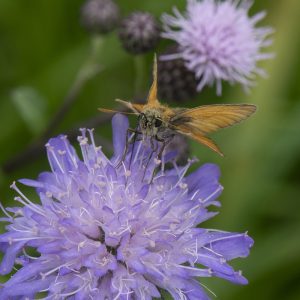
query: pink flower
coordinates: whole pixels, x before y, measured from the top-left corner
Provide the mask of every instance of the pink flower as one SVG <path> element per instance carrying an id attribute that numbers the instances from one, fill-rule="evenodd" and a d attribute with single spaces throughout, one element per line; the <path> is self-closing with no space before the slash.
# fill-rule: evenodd
<path id="1" fill-rule="evenodd" d="M 180 57 L 185 60 L 187 68 L 195 73 L 196 78 L 199 79 L 198 91 L 202 90 L 205 85 L 211 85 L 216 84 L 217 90 L 217 94 L 220 95 L 222 90 L 222 80 L 227 81 L 232 84 L 236 83 L 240 83 L 246 91 L 254 84 L 254 79 L 256 75 L 265 76 L 265 72 L 257 66 L 258 61 L 272 58 L 274 54 L 262 52 L 262 49 L 270 45 L 272 41 L 269 37 L 273 30 L 271 27 L 256 27 L 256 24 L 265 17 L 265 12 L 261 12 L 251 17 L 247 16 L 253 1 L 243 0 L 239 1 L 233 0 L 222 1 L 210 0 L 188 0 L 186 12 L 183 15 L 174 7 L 174 16 L 165 14 L 162 18 L 164 29 L 162 37 L 176 41 L 179 46 L 179 52 L 175 55 L 164 56 L 164 59 L 171 59 Z"/>

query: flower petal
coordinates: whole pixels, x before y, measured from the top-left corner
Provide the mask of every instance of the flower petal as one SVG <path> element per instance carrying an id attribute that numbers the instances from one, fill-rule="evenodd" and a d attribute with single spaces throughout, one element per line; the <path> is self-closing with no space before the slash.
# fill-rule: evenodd
<path id="1" fill-rule="evenodd" d="M 121 114 L 115 114 L 112 119 L 113 135 L 114 156 L 116 158 L 117 158 L 121 159 L 124 152 L 126 142 L 127 130 L 129 126 L 128 118 Z"/>

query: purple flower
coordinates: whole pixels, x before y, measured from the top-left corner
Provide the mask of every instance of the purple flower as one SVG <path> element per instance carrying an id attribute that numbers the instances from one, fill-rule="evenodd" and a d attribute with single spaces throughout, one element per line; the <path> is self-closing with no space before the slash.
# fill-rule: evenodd
<path id="1" fill-rule="evenodd" d="M 134 149 L 130 148 L 127 157 L 120 166 L 116 168 L 124 150 L 128 121 L 124 116 L 116 115 L 113 120 L 114 142 L 114 156 L 109 160 L 95 144 L 92 131 L 82 130 L 82 135 L 78 138 L 84 160 L 81 161 L 65 136 L 54 138 L 46 145 L 51 172 L 41 173 L 37 180 L 21 179 L 21 183 L 35 188 L 40 200 L 40 204 L 34 203 L 21 192 L 15 183 L 11 186 L 20 194 L 16 199 L 23 205 L 4 210 L 6 217 L 1 220 L 9 223 L 6 233 L 0 235 L 0 249 L 5 253 L 0 268 L 1 274 L 9 274 L 14 266 L 18 269 L 0 290 L 0 299 L 32 299 L 42 292 L 46 293 L 45 299 L 150 299 L 160 296 L 160 289 L 167 290 L 174 299 L 209 299 L 201 285 L 196 278 L 216 276 L 243 285 L 248 281 L 227 263 L 234 258 L 247 256 L 254 241 L 245 233 L 233 233 L 196 227 L 202 222 L 214 216 L 217 212 L 209 212 L 207 207 L 220 205 L 216 199 L 222 191 L 222 187 L 218 181 L 220 175 L 218 167 L 212 164 L 206 164 L 190 175 L 185 175 L 192 161 L 183 167 L 178 167 L 174 162 L 174 169 L 154 171 L 158 166 L 156 157 L 149 161 L 149 148 L 141 142 L 136 143 Z M 162 159 L 164 163 L 172 161 L 173 153 L 167 153 Z M 128 163 L 132 154 L 131 170 Z"/>
<path id="2" fill-rule="evenodd" d="M 187 10 L 184 16 L 174 7 L 174 16 L 165 14 L 162 19 L 164 27 L 163 37 L 177 42 L 180 50 L 176 55 L 165 56 L 164 59 L 181 58 L 185 60 L 187 68 L 195 73 L 196 78 L 199 79 L 198 91 L 202 90 L 205 85 L 212 85 L 216 82 L 217 90 L 217 94 L 220 95 L 222 90 L 222 79 L 231 83 L 240 83 L 246 91 L 254 84 L 253 80 L 257 74 L 265 77 L 265 72 L 256 65 L 258 61 L 271 58 L 273 55 L 269 53 L 263 53 L 261 49 L 268 46 L 273 42 L 267 37 L 274 31 L 269 27 L 255 27 L 258 22 L 264 18 L 266 12 L 261 12 L 251 17 L 247 15 L 253 1 L 245 0 L 238 1 L 234 0 L 221 1 L 215 0 L 187 0 Z"/>

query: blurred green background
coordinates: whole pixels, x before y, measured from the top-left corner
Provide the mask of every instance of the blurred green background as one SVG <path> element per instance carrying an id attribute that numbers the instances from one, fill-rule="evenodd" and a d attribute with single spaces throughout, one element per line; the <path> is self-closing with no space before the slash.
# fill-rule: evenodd
<path id="1" fill-rule="evenodd" d="M 279 0 L 275 1 L 256 1 L 250 13 L 267 9 L 268 15 L 259 25 L 270 25 L 275 28 L 274 43 L 269 51 L 277 53 L 275 58 L 260 65 L 268 71 L 269 79 L 257 79 L 257 84 L 249 95 L 245 95 L 239 86 L 231 87 L 225 86 L 222 97 L 215 96 L 215 89 L 207 88 L 195 99 L 185 103 L 185 107 L 213 103 L 255 103 L 259 108 L 255 116 L 239 126 L 220 132 L 214 136 L 226 155 L 224 159 L 195 143 L 191 143 L 192 153 L 200 158 L 200 163 L 213 162 L 221 166 L 222 176 L 221 181 L 225 188 L 220 200 L 222 204 L 219 215 L 203 226 L 232 231 L 249 231 L 249 235 L 254 238 L 255 244 L 249 257 L 232 263 L 249 279 L 249 286 L 236 286 L 219 279 L 209 279 L 204 282 L 221 300 L 246 299 L 300 299 L 300 87 L 300 0 Z M 40 172 L 49 169 L 45 153 L 39 145 L 44 143 L 40 138 L 58 110 L 75 93 L 77 97 L 67 113 L 51 130 L 50 134 L 68 133 L 72 135 L 82 126 L 95 126 L 97 138 L 110 152 L 110 123 L 103 124 L 96 107 L 115 107 L 114 98 L 129 99 L 134 97 L 135 78 L 143 75 L 144 96 L 150 83 L 153 52 L 145 55 L 145 68 L 136 73 L 134 58 L 123 51 L 115 33 L 110 34 L 100 41 L 86 32 L 80 24 L 79 13 L 83 0 L 0 0 L 0 162 L 2 167 L 0 173 L 0 199 L 4 206 L 13 204 L 14 193 L 8 188 L 12 181 L 21 178 L 36 178 Z M 147 10 L 158 17 L 164 12 L 170 12 L 173 4 L 183 9 L 186 1 L 156 0 L 119 0 L 123 16 L 134 10 Z M 35 145 L 30 156 L 26 156 L 26 150 L 31 144 Z M 34 191 L 24 188 L 28 196 L 35 199 Z M 158 53 L 166 47 L 163 41 L 157 49 Z M 88 80 L 78 80 L 78 74 Z"/>

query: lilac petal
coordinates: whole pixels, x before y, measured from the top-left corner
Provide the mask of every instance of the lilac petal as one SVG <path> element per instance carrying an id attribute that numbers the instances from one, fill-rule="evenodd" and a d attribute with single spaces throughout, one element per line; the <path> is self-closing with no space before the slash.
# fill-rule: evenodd
<path id="1" fill-rule="evenodd" d="M 77 162 L 79 161 L 78 157 L 74 149 L 64 135 L 58 136 L 60 137 L 50 139 L 47 145 L 47 151 L 49 162 L 54 172 L 62 173 L 65 171 L 72 170 L 77 167 Z"/>
<path id="2" fill-rule="evenodd" d="M 58 240 L 53 242 L 48 243 L 44 243 L 37 248 L 40 253 L 47 254 L 55 254 L 60 252 L 61 250 L 61 241 Z"/>
<path id="3" fill-rule="evenodd" d="M 121 158 L 124 152 L 126 141 L 127 134 L 127 130 L 129 126 L 128 118 L 121 114 L 117 114 L 112 117 L 113 136 L 114 156 L 114 157 L 119 158 Z"/>
<path id="4" fill-rule="evenodd" d="M 38 177 L 38 181 L 45 183 L 49 183 L 47 184 L 54 186 L 52 187 L 56 187 L 57 181 L 55 177 L 56 174 L 51 172 L 41 172 Z"/>
<path id="5" fill-rule="evenodd" d="M 28 264 L 20 269 L 5 283 L 5 287 L 12 287 L 23 282 L 29 281 L 50 269 L 53 266 L 49 266 L 49 264 L 37 262 L 30 262 L 32 263 Z"/>
<path id="6" fill-rule="evenodd" d="M 173 160 L 174 159 L 178 156 L 178 151 L 176 150 L 172 151 L 171 151 L 165 154 L 164 157 L 164 162 L 166 163 Z"/>
<path id="7" fill-rule="evenodd" d="M 218 166 L 214 164 L 211 164 L 207 163 L 202 166 L 197 170 L 191 174 L 186 178 L 186 182 L 188 185 L 190 194 L 191 192 L 192 194 L 195 190 L 204 188 L 212 184 L 218 184 L 218 182 L 220 175 L 220 170 Z"/>
<path id="8" fill-rule="evenodd" d="M 36 180 L 26 179 L 19 179 L 21 180 L 17 180 L 24 185 L 37 188 L 43 188 L 44 186 L 45 185 L 41 182 Z"/>
<path id="9" fill-rule="evenodd" d="M 228 260 L 239 257 L 245 257 L 249 255 L 250 248 L 252 247 L 253 243 L 253 239 L 252 239 L 248 236 L 245 234 L 235 234 L 233 233 L 215 240 L 211 241 L 211 246 L 214 252 L 221 253 Z"/>
<path id="10" fill-rule="evenodd" d="M 13 244 L 7 248 L 1 263 L 0 268 L 0 274 L 3 275 L 10 273 L 14 265 L 16 258 L 16 257 L 23 247 L 25 243 L 26 242 L 18 242 Z"/>
<path id="11" fill-rule="evenodd" d="M 100 294 L 99 296 L 101 300 L 110 299 L 112 295 L 111 286 L 111 274 L 108 275 L 104 276 L 103 276 L 99 284 L 99 288 Z"/>
<path id="12" fill-rule="evenodd" d="M 204 266 L 218 272 L 230 275 L 234 273 L 234 269 L 226 263 L 225 259 L 220 256 L 220 257 L 213 256 L 215 255 L 205 250 L 201 250 L 198 254 L 197 263 L 199 263 Z"/>
<path id="13" fill-rule="evenodd" d="M 12 286 L 6 287 L 2 290 L 0 290 L 0 298 L 3 299 L 10 299 L 10 297 L 19 296 L 30 296 L 34 295 L 39 292 L 48 288 L 50 283 L 54 281 L 56 277 L 50 276 L 42 279 L 34 280 L 33 280 L 29 282 L 26 282 L 15 284 Z"/>
<path id="14" fill-rule="evenodd" d="M 167 288 L 167 289 L 174 299 L 179 300 L 185 299 L 194 300 L 210 300 L 210 299 L 204 291 L 202 287 L 199 285 L 197 281 L 193 280 L 188 281 L 184 278 L 178 277 L 173 277 L 171 278 L 172 282 L 172 286 L 177 287 L 175 288 Z"/>
<path id="15" fill-rule="evenodd" d="M 148 184 L 145 184 L 145 186 L 144 184 L 138 193 L 139 197 L 142 199 L 144 199 L 147 195 L 149 191 L 149 187 L 150 188 Z"/>
<path id="16" fill-rule="evenodd" d="M 115 168 L 111 165 L 107 165 L 106 169 L 106 173 L 109 180 L 116 180 L 117 178 L 117 173 Z"/>
<path id="17" fill-rule="evenodd" d="M 220 278 L 222 278 L 229 281 L 234 283 L 237 284 L 245 285 L 248 284 L 248 280 L 243 276 L 242 276 L 240 272 L 235 272 L 232 274 L 227 274 L 220 272 L 216 271 L 215 273 L 214 271 L 214 275 Z"/>

